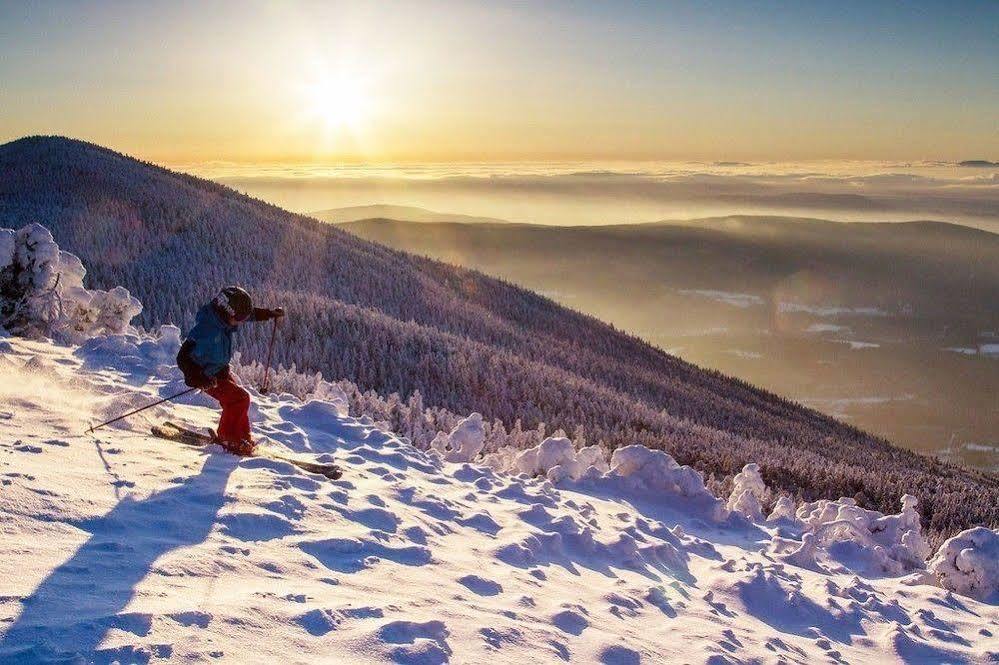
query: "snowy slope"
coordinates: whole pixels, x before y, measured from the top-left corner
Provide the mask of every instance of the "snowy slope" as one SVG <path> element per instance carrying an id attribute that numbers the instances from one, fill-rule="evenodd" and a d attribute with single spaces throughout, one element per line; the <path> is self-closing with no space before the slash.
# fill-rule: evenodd
<path id="1" fill-rule="evenodd" d="M 146 436 L 149 423 L 168 418 L 198 426 L 212 425 L 216 414 L 205 397 L 167 406 L 91 436 L 81 433 L 88 423 L 180 388 L 175 371 L 163 366 L 176 348 L 175 328 L 158 342 L 125 336 L 97 338 L 80 348 L 9 338 L 0 359 L 0 662 L 115 661 L 513 663 L 544 662 L 662 663 L 823 662 L 988 662 L 999 658 L 999 607 L 903 577 L 855 574 L 869 563 L 857 547 L 784 557 L 773 550 L 777 530 L 792 538 L 791 522 L 754 524 L 736 514 L 717 520 L 720 504 L 697 492 L 652 491 L 633 477 L 591 473 L 587 481 L 551 483 L 443 461 L 375 428 L 369 420 L 342 416 L 336 403 L 255 396 L 254 426 L 271 447 L 338 460 L 348 471 L 343 481 L 331 482 L 263 458 L 238 459 L 215 448 L 200 450 Z"/>

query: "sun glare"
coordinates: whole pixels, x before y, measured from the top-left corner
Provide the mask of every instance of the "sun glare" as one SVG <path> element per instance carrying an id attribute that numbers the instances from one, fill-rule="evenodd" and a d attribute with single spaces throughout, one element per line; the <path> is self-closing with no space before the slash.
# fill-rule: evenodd
<path id="1" fill-rule="evenodd" d="M 345 76 L 328 76 L 315 81 L 306 87 L 305 92 L 307 111 L 313 120 L 321 123 L 326 130 L 356 130 L 363 125 L 370 112 L 370 100 L 363 84 L 358 78 Z"/>

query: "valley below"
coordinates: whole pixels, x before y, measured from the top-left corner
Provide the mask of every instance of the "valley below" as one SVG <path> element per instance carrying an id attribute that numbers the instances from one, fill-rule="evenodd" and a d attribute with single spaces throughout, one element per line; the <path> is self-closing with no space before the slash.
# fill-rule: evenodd
<path id="1" fill-rule="evenodd" d="M 729 374 L 915 450 L 983 469 L 999 469 L 999 242 L 999 235 L 964 227 L 939 223 L 855 224 L 786 218 L 734 217 L 628 226 L 574 227 L 434 221 L 425 214 L 418 221 L 379 219 L 341 221 L 342 228 L 375 242 L 479 270 L 530 289 L 571 308 L 588 313 L 692 363 Z"/>

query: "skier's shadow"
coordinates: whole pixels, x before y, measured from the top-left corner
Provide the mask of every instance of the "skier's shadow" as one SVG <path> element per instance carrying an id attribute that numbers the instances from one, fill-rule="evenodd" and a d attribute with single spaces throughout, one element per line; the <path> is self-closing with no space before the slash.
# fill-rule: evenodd
<path id="1" fill-rule="evenodd" d="M 186 477 L 179 484 L 139 500 L 127 496 L 104 516 L 70 523 L 92 534 L 69 559 L 52 571 L 22 603 L 22 613 L 0 636 L 0 662 L 70 661 L 78 653 L 86 662 L 149 661 L 150 652 L 130 648 L 95 651 L 108 630 L 114 628 L 144 637 L 150 631 L 153 615 L 139 612 L 121 612 L 135 595 L 136 586 L 151 572 L 165 577 L 198 574 L 184 569 L 184 561 L 163 563 L 154 571 L 157 560 L 174 550 L 199 544 L 207 538 L 225 501 L 225 489 L 230 474 L 238 463 L 238 458 L 227 455 L 209 455 L 199 472 Z"/>

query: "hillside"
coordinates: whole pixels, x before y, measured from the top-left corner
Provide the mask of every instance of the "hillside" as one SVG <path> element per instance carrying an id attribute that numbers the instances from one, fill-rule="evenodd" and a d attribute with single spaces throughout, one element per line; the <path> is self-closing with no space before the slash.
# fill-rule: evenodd
<path id="1" fill-rule="evenodd" d="M 699 365 L 713 368 L 805 403 L 911 449 L 932 454 L 949 454 L 964 463 L 999 471 L 999 414 L 994 397 L 999 391 L 999 362 L 976 351 L 999 333 L 999 234 L 941 222 L 851 223 L 780 217 L 735 216 L 653 224 L 569 227 L 531 225 L 415 224 L 389 219 L 370 219 L 343 226 L 353 233 L 382 244 L 476 269 L 550 296 L 558 302 L 593 315 Z"/>
<path id="2" fill-rule="evenodd" d="M 369 418 L 345 415 L 336 402 L 254 394 L 254 424 L 269 450 L 339 461 L 347 475 L 335 483 L 263 457 L 239 459 L 214 446 L 199 450 L 148 436 L 148 425 L 166 419 L 204 428 L 216 418 L 205 397 L 168 405 L 92 435 L 82 433 L 90 419 L 175 391 L 180 373 L 162 365 L 180 344 L 175 330 L 155 340 L 123 335 L 93 339 L 78 347 L 13 338 L 0 342 L 0 657 L 4 663 L 280 662 L 285 663 L 555 663 L 567 661 L 621 665 L 685 662 L 991 663 L 999 653 L 998 574 L 987 550 L 973 550 L 973 536 L 999 546 L 999 533 L 981 529 L 957 539 L 927 564 L 910 554 L 924 548 L 911 504 L 899 514 L 870 516 L 845 502 L 801 506 L 769 519 L 727 512 L 686 469 L 672 467 L 664 454 L 621 449 L 611 470 L 557 483 L 501 473 L 484 466 L 447 462 L 373 426 Z M 992 575 L 991 588 L 975 586 L 976 574 Z M 952 577 L 955 555 L 970 575 Z"/>
<path id="3" fill-rule="evenodd" d="M 890 512 L 906 490 L 919 495 L 929 527 L 937 534 L 970 525 L 999 523 L 999 480 L 912 454 L 820 414 L 717 373 L 705 371 L 543 297 L 477 273 L 385 248 L 328 225 L 251 199 L 219 185 L 143 163 L 93 145 L 62 138 L 33 137 L 0 146 L 0 226 L 16 227 L 42 221 L 63 247 L 77 254 L 88 268 L 89 286 L 124 285 L 146 305 L 138 321 L 149 327 L 166 321 L 189 325 L 195 310 L 224 283 L 243 283 L 265 304 L 282 304 L 291 312 L 275 356 L 280 363 L 353 380 L 363 388 L 407 396 L 419 389 L 425 404 L 502 420 L 507 428 L 533 429 L 541 423 L 613 448 L 639 443 L 669 451 L 679 461 L 720 477 L 732 476 L 748 461 L 760 462 L 766 480 L 783 491 L 809 498 L 855 496 L 864 504 Z M 248 356 L 261 358 L 266 331 L 257 328 L 246 337 Z"/>

